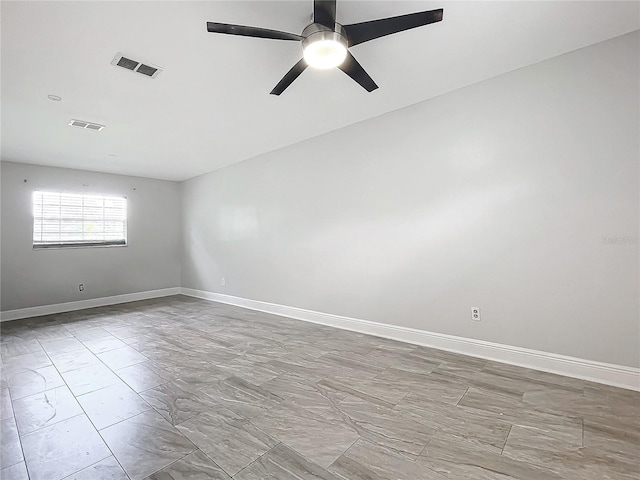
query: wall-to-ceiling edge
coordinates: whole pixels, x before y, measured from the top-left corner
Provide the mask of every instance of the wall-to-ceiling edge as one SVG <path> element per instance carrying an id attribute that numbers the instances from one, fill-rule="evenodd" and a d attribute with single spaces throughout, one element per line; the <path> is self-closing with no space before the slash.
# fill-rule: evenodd
<path id="1" fill-rule="evenodd" d="M 293 307 L 187 288 L 182 287 L 181 291 L 183 295 L 231 305 L 356 332 L 400 341 L 528 368 L 609 385 L 632 390 L 640 391 L 640 369 L 626 366 L 605 363 L 479 340 L 437 333 L 394 325 L 374 322 Z"/>

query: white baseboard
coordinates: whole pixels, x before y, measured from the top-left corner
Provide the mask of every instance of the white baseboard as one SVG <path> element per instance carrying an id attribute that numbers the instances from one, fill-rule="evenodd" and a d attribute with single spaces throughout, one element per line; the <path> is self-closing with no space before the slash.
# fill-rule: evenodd
<path id="1" fill-rule="evenodd" d="M 518 347 L 397 326 L 313 311 L 298 308 L 187 288 L 182 287 L 181 293 L 188 296 L 238 306 L 245 308 L 372 335 L 472 356 L 571 377 L 633 390 L 640 391 L 640 369 L 626 366 L 604 363 Z"/>
<path id="2" fill-rule="evenodd" d="M 162 289 L 139 292 L 77 301 L 33 307 L 4 311 L 0 312 L 0 322 L 40 316 L 60 313 L 90 308 L 117 304 L 162 297 L 173 295 L 177 295 L 181 293 L 180 287 L 174 287 Z"/>

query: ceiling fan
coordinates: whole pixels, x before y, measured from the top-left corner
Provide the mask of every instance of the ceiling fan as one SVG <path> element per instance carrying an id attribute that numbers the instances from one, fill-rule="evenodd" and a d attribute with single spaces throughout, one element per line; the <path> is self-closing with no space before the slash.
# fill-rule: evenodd
<path id="1" fill-rule="evenodd" d="M 207 32 L 229 34 L 270 39 L 302 41 L 303 58 L 290 69 L 270 93 L 274 95 L 279 95 L 309 66 L 320 69 L 339 68 L 369 92 L 376 90 L 378 86 L 348 50 L 351 47 L 377 38 L 433 23 L 441 21 L 443 16 L 443 9 L 432 10 L 347 25 L 342 25 L 336 22 L 336 0 L 313 0 L 313 22 L 304 28 L 300 35 L 263 28 L 212 22 L 207 22 Z"/>

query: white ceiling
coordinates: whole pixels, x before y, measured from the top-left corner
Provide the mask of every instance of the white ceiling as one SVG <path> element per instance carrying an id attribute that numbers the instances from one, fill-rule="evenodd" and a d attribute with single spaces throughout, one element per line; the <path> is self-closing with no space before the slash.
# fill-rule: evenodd
<path id="1" fill-rule="evenodd" d="M 301 56 L 300 43 L 206 33 L 206 21 L 235 23 L 300 33 L 310 19 L 312 1 L 302 1 L 96 2 L 91 1 L 1 2 L 2 160 L 83 169 L 174 180 L 186 179 L 515 69 L 640 28 L 639 2 L 566 2 L 338 1 L 338 22 L 345 24 L 444 7 L 444 21 L 356 46 L 351 51 L 381 88 L 369 94 L 340 71 L 305 71 L 279 98 L 268 93 Z M 154 80 L 109 64 L 117 51 L 166 69 Z M 102 132 L 87 131 L 66 125 L 73 118 L 107 125 Z M 63 97 L 61 103 L 47 100 L 48 93 Z M 339 154 L 333 145 L 326 145 L 327 155 Z"/>

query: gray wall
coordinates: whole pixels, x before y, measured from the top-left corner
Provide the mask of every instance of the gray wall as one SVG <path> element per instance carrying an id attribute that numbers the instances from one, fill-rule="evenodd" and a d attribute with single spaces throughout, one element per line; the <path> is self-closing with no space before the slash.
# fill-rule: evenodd
<path id="1" fill-rule="evenodd" d="M 180 183 L 66 169 L 2 162 L 1 166 L 1 297 L 1 311 L 180 286 L 181 223 L 180 218 Z M 47 190 L 122 195 L 128 197 L 128 247 L 58 249 L 32 250 L 32 194 L 33 190 Z M 85 292 L 79 292 L 78 283 L 85 283 Z"/>
<path id="2" fill-rule="evenodd" d="M 182 286 L 336 314 L 630 366 L 639 366 L 639 187 L 639 37 L 637 32 L 556 58 L 190 180 L 183 183 L 183 221 L 184 245 Z M 471 306 L 482 308 L 482 323 L 470 321 Z"/>

